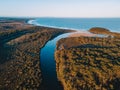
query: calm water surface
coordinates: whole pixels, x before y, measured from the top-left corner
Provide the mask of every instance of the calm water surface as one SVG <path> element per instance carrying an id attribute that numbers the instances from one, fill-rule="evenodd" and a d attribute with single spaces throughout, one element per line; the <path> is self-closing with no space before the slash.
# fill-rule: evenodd
<path id="1" fill-rule="evenodd" d="M 41 49 L 40 58 L 40 64 L 42 65 L 40 65 L 42 73 L 43 80 L 42 85 L 41 89 L 42 88 L 45 88 L 42 90 L 63 90 L 62 84 L 61 86 L 60 83 L 58 81 L 56 71 L 56 65 L 54 57 L 54 55 L 56 47 L 56 43 L 59 39 L 67 37 L 69 34 L 69 33 L 65 34 L 60 35 L 52 40 L 48 41 L 46 45 Z"/>
<path id="2" fill-rule="evenodd" d="M 54 27 L 63 28 L 74 29 L 84 31 L 88 30 L 93 27 L 101 27 L 106 28 L 112 31 L 116 32 L 120 32 L 120 18 L 38 18 L 35 20 L 33 20 L 28 23 L 31 23 L 36 25 L 45 26 Z"/>

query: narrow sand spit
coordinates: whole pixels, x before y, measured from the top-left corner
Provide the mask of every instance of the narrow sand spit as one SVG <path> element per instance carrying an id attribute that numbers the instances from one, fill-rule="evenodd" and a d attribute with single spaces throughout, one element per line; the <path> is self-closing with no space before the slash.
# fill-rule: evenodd
<path id="1" fill-rule="evenodd" d="M 97 34 L 93 34 L 87 31 L 77 31 L 77 32 L 70 34 L 69 37 L 78 37 L 82 36 L 89 37 L 95 37 L 96 35 Z"/>

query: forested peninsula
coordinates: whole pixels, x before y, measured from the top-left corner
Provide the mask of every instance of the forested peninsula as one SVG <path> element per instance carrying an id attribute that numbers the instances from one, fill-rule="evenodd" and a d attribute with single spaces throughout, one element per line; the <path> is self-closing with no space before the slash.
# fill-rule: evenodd
<path id="1" fill-rule="evenodd" d="M 56 50 L 55 55 L 56 62 L 56 66 L 58 78 L 62 83 L 64 87 L 64 90 L 119 90 L 120 88 L 120 45 L 120 33 L 110 32 L 110 30 L 104 28 L 94 27 L 89 30 L 89 32 L 100 35 L 101 34 L 106 36 L 100 37 L 83 37 L 85 36 L 78 37 L 74 37 L 64 38 L 58 41 Z"/>

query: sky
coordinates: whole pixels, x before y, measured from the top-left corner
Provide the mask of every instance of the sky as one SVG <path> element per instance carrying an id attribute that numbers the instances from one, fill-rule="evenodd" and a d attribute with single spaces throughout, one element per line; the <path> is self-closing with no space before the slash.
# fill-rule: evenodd
<path id="1" fill-rule="evenodd" d="M 120 17 L 120 0 L 0 0 L 0 16 L 17 17 Z"/>

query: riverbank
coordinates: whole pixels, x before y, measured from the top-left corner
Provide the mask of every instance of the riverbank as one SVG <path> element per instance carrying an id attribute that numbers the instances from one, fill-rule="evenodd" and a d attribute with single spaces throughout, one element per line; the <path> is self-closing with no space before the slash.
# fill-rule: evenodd
<path id="1" fill-rule="evenodd" d="M 64 33 L 71 32 L 70 30 L 57 29 L 44 27 L 37 26 L 25 24 L 26 20 L 30 20 L 28 19 L 4 19 L 3 23 L 1 20 L 1 25 L 2 29 L 0 31 L 0 36 L 1 42 L 0 40 L 1 45 L 0 54 L 0 89 L 7 89 L 11 90 L 16 89 L 36 89 L 41 86 L 40 85 L 42 81 L 40 65 L 40 58 L 39 53 L 41 48 L 50 40 L 59 35 Z M 21 27 L 25 26 L 25 28 L 23 28 Z"/>
<path id="2" fill-rule="evenodd" d="M 47 42 L 43 48 L 41 49 L 40 58 L 40 64 L 41 68 L 42 76 L 43 81 L 41 85 L 40 90 L 63 90 L 63 87 L 59 81 L 57 77 L 56 68 L 56 64 L 54 56 L 55 51 L 56 47 L 56 44 L 59 39 L 63 38 L 68 37 L 70 33 L 65 33 L 67 34 L 63 34 L 58 36 L 51 40 Z"/>
<path id="3" fill-rule="evenodd" d="M 86 36 L 76 37 L 70 37 L 62 39 L 57 42 L 57 46 L 55 54 L 56 65 L 57 71 L 56 69 L 58 78 L 62 83 L 64 87 L 64 90 L 92 90 L 90 89 L 98 90 L 105 89 L 103 90 L 108 90 L 112 89 L 115 90 L 119 90 L 120 88 L 120 75 L 119 71 L 120 67 L 120 44 L 119 46 L 120 40 L 119 41 L 120 37 L 119 38 L 120 33 L 116 33 L 108 31 L 107 29 L 101 28 L 93 28 L 89 30 L 92 31 L 90 32 L 97 34 L 103 34 L 108 36 L 106 37 L 90 37 Z"/>

